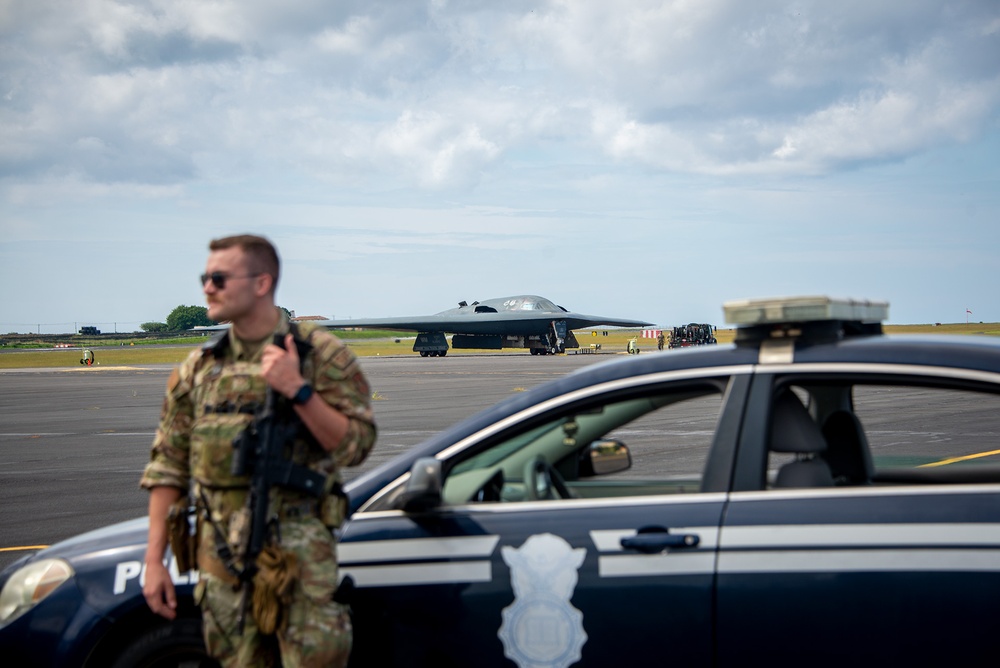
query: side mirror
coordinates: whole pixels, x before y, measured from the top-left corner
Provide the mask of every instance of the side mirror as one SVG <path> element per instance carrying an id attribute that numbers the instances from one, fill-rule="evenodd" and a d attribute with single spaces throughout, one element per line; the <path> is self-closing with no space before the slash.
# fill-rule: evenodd
<path id="1" fill-rule="evenodd" d="M 393 504 L 394 508 L 409 512 L 423 512 L 440 505 L 442 500 L 442 462 L 434 458 L 420 458 L 413 463 L 410 472 L 410 476 L 403 491 Z"/>
<path id="2" fill-rule="evenodd" d="M 612 439 L 594 441 L 581 453 L 580 470 L 580 477 L 587 477 L 615 473 L 627 470 L 633 465 L 630 451 L 627 445 L 620 441 Z"/>

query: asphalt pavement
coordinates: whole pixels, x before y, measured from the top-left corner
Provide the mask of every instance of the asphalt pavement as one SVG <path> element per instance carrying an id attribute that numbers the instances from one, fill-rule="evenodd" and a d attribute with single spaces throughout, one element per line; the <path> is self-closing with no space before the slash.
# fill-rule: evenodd
<path id="1" fill-rule="evenodd" d="M 79 367 L 67 369 L 14 370 L 0 372 L 0 569 L 38 546 L 49 545 L 82 532 L 145 515 L 148 496 L 138 485 L 156 427 L 171 366 L 121 368 Z M 495 355 L 469 354 L 435 358 L 412 356 L 363 358 L 362 363 L 371 385 L 379 434 L 374 451 L 363 466 L 345 471 L 347 479 L 400 453 L 438 431 L 502 399 L 586 365 L 613 359 L 615 355 L 532 356 L 526 353 Z"/>

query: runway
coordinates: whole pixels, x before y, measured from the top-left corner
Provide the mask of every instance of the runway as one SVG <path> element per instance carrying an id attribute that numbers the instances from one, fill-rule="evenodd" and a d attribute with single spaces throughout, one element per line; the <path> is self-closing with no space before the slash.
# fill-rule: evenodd
<path id="1" fill-rule="evenodd" d="M 144 516 L 149 496 L 137 483 L 147 462 L 171 366 L 125 368 L 79 367 L 62 370 L 17 370 L 0 372 L 0 569 L 30 551 L 108 524 Z M 399 454 L 433 434 L 505 398 L 588 365 L 621 358 L 615 354 L 548 356 L 469 354 L 427 359 L 414 356 L 366 357 L 362 363 L 370 383 L 379 433 L 374 451 L 361 467 L 344 471 L 345 481 Z M 998 413 L 995 395 L 894 388 L 890 393 L 875 387 L 869 396 L 859 394 L 868 411 L 863 420 L 871 445 L 881 456 L 891 458 L 897 446 L 903 455 L 943 459 L 934 465 L 997 456 Z"/>
<path id="2" fill-rule="evenodd" d="M 25 547 L 49 545 L 82 532 L 146 514 L 148 493 L 138 487 L 159 417 L 170 366 L 108 369 L 96 367 L 65 370 L 19 370 L 0 373 L 0 569 L 26 553 Z M 346 480 L 382 462 L 449 425 L 508 396 L 587 365 L 616 358 L 612 355 L 537 356 L 510 354 L 501 356 L 469 354 L 429 359 L 414 357 L 365 357 L 362 363 L 372 389 L 379 434 L 375 449 L 363 466 L 345 471 Z"/>

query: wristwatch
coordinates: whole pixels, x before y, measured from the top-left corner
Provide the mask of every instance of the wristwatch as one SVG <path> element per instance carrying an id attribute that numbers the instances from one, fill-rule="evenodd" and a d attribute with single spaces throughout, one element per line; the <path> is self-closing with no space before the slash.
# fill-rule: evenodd
<path id="1" fill-rule="evenodd" d="M 302 386 L 291 399 L 294 405 L 303 405 L 311 398 L 314 392 L 312 386 L 308 383 L 304 383 Z"/>

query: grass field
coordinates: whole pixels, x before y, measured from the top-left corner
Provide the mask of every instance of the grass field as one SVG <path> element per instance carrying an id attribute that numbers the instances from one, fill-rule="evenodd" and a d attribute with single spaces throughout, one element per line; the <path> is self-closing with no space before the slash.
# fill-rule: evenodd
<path id="1" fill-rule="evenodd" d="M 118 341 L 109 341 L 93 348 L 97 367 L 122 367 L 143 365 L 176 364 L 182 361 L 191 350 L 205 342 L 205 338 L 187 338 L 168 345 L 123 345 Z M 59 368 L 84 371 L 91 369 L 79 363 L 82 356 L 81 347 L 25 350 L 12 350 L 0 354 L 0 369 L 33 368 Z M 405 333 L 377 332 L 339 332 L 340 337 L 360 356 L 412 355 L 413 335 Z M 947 334 L 1000 336 L 1000 323 L 959 323 L 936 325 L 887 325 L 885 329 L 888 334 Z M 575 333 L 582 349 L 600 343 L 602 353 L 617 352 L 625 354 L 627 343 L 638 331 L 608 330 L 606 337 L 603 330 L 596 330 L 598 336 L 591 336 L 591 330 L 582 330 Z M 717 338 L 720 343 L 730 343 L 734 337 L 734 329 L 717 329 Z M 656 340 L 639 338 L 640 351 L 656 351 Z M 462 355 L 475 354 L 481 351 L 451 350 L 448 355 Z M 505 349 L 503 354 L 525 354 L 524 349 Z"/>

